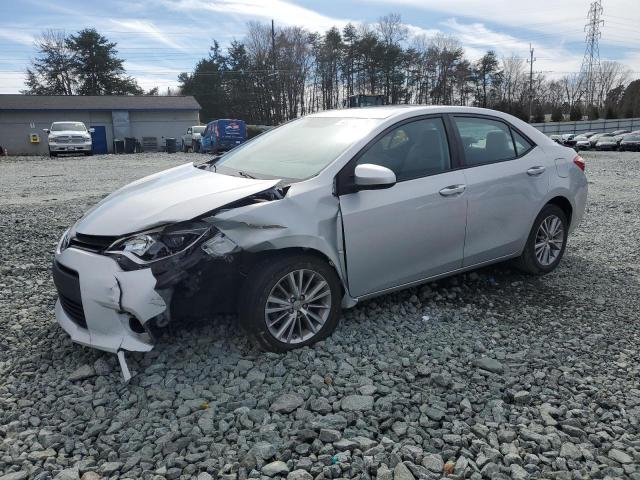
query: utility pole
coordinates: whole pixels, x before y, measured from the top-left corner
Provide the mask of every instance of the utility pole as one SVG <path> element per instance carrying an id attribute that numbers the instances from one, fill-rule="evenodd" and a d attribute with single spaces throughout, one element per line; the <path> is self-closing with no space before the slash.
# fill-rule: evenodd
<path id="1" fill-rule="evenodd" d="M 603 11 L 601 0 L 594 0 L 590 5 L 585 28 L 586 35 L 585 39 L 586 45 L 585 52 L 580 73 L 581 80 L 583 83 L 583 90 L 587 106 L 593 105 L 596 87 L 599 80 L 600 72 L 599 38 L 601 37 L 601 28 L 605 22 L 601 18 Z"/>
<path id="2" fill-rule="evenodd" d="M 533 92 L 533 64 L 536 60 L 533 55 L 534 53 L 534 49 L 530 42 L 530 58 L 526 62 L 530 64 L 529 87 L 529 115 L 528 119 L 531 123 L 532 112 Z"/>
<path id="3" fill-rule="evenodd" d="M 275 44 L 275 28 L 274 21 L 272 18 L 271 23 L 271 29 L 272 51 L 272 67 L 273 71 L 272 75 L 274 88 L 273 89 L 275 104 L 274 106 L 275 120 L 274 124 L 276 125 L 281 122 L 280 113 L 280 101 L 279 88 L 277 76 L 277 60 Z"/>

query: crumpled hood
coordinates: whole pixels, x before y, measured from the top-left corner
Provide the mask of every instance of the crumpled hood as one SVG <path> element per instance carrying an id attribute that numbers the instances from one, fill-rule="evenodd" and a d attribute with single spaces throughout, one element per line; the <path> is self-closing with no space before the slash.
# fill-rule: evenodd
<path id="1" fill-rule="evenodd" d="M 163 224 L 188 220 L 212 210 L 275 186 L 280 180 L 261 180 L 230 176 L 215 173 L 197 168 L 191 164 L 187 164 L 154 174 L 134 182 L 116 191 L 104 199 L 86 213 L 74 226 L 72 233 L 78 232 L 82 234 L 116 236 L 132 233 Z"/>

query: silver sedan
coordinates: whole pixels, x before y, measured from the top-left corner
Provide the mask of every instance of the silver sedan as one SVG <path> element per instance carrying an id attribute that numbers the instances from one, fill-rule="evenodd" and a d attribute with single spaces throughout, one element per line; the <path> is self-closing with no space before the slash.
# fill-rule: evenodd
<path id="1" fill-rule="evenodd" d="M 505 113 L 484 109 L 460 107 L 391 106 L 329 111 L 303 117 L 261 135 L 222 156 L 211 157 L 201 164 L 187 164 L 147 177 L 118 190 L 90 210 L 63 235 L 55 255 L 54 278 L 60 296 L 55 309 L 58 321 L 74 341 L 118 354 L 126 374 L 124 350 L 147 351 L 153 347 L 155 330 L 190 316 L 207 316 L 219 311 L 235 312 L 248 335 L 265 350 L 280 351 L 311 344 L 330 335 L 337 325 L 342 311 L 365 299 L 493 263 L 514 260 L 521 269 L 534 275 L 554 271 L 563 256 L 568 235 L 582 219 L 588 194 L 583 161 L 573 150 L 559 145 L 529 125 Z"/>

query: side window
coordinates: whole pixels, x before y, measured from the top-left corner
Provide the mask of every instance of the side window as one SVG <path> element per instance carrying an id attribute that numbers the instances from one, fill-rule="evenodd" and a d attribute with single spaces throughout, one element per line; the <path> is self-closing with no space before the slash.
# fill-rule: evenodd
<path id="1" fill-rule="evenodd" d="M 517 156 L 515 150 L 509 127 L 502 122 L 484 118 L 462 117 L 454 117 L 455 123 L 462 141 L 465 154 L 465 160 L 467 165 L 472 166 L 485 164 L 503 160 L 513 159 Z"/>
<path id="2" fill-rule="evenodd" d="M 357 164 L 374 164 L 384 166 L 391 169 L 396 175 L 398 181 L 408 180 L 444 172 L 450 169 L 450 158 L 448 142 L 442 118 L 430 118 L 407 123 L 395 128 L 371 145 L 358 160 Z"/>
<path id="3" fill-rule="evenodd" d="M 515 130 L 511 129 L 515 145 L 517 156 L 520 156 L 526 153 L 534 147 L 530 142 L 517 132 Z"/>

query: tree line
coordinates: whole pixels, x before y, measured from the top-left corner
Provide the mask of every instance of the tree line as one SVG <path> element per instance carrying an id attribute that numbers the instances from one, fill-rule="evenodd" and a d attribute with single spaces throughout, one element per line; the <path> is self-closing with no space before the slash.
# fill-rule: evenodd
<path id="1" fill-rule="evenodd" d="M 241 118 L 249 123 L 275 125 L 302 115 L 322 110 L 343 107 L 350 96 L 363 93 L 381 95 L 387 104 L 419 104 L 470 105 L 497 109 L 534 122 L 603 117 L 610 118 L 640 116 L 640 81 L 629 83 L 631 73 L 619 62 L 604 61 L 590 92 L 586 92 L 584 78 L 577 73 L 549 79 L 544 73 L 536 73 L 530 78 L 526 60 L 515 55 L 500 57 L 491 49 L 475 62 L 469 59 L 458 39 L 450 35 L 410 35 L 399 14 L 390 14 L 380 18 L 375 24 L 347 24 L 342 30 L 334 27 L 323 33 L 311 32 L 299 26 L 275 27 L 269 24 L 250 22 L 244 37 L 223 48 L 214 40 L 207 56 L 199 60 L 192 71 L 178 75 L 181 94 L 194 95 L 202 107 L 201 116 L 202 121 L 226 117 Z M 117 57 L 116 45 L 93 29 L 85 29 L 74 35 L 46 31 L 37 43 L 38 54 L 27 70 L 26 94 L 143 94 L 135 79 L 126 74 L 122 60 Z M 587 105 L 584 98 L 593 98 L 593 104 Z M 146 94 L 158 94 L 157 87 Z"/>
<path id="2" fill-rule="evenodd" d="M 526 60 L 515 55 L 499 58 L 492 49 L 475 61 L 469 60 L 460 42 L 451 35 L 411 36 L 398 14 L 388 14 L 373 25 L 347 25 L 341 30 L 334 27 L 322 34 L 310 32 L 301 27 L 274 28 L 267 24 L 250 22 L 244 39 L 232 42 L 224 51 L 215 40 L 208 56 L 199 61 L 192 72 L 180 74 L 179 79 L 182 92 L 195 96 L 203 108 L 203 118 L 236 117 L 254 123 L 277 124 L 298 116 L 326 109 L 341 108 L 349 96 L 362 93 L 382 95 L 388 104 L 420 104 L 473 105 L 505 111 L 528 121 L 574 119 L 640 115 L 637 107 L 629 107 L 632 98 L 638 98 L 628 87 L 630 72 L 619 62 L 603 61 L 593 92 L 585 92 L 585 80 L 578 73 L 550 79 L 544 73 L 536 73 L 530 78 Z M 584 98 L 594 98 L 593 105 L 586 105 Z"/>

